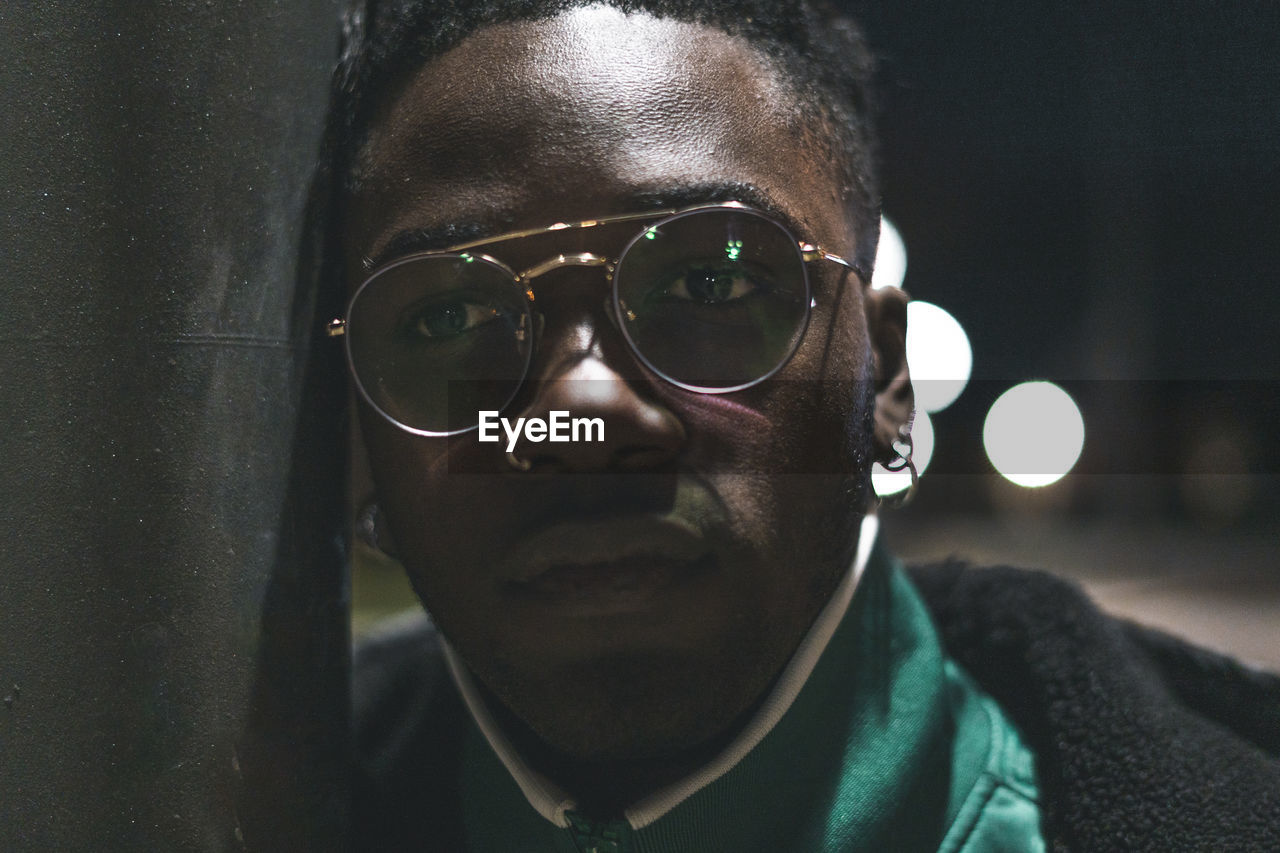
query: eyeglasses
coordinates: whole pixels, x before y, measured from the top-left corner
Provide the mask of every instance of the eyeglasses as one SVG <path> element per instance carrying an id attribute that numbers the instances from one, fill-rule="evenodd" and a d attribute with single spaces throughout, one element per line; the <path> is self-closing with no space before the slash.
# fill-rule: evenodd
<path id="1" fill-rule="evenodd" d="M 513 401 L 528 376 L 540 323 L 532 281 L 564 266 L 604 267 L 612 293 L 607 309 L 638 361 L 662 379 L 688 391 L 712 394 L 734 392 L 764 381 L 786 365 L 804 336 L 813 304 L 806 263 L 826 259 L 854 271 L 863 282 L 869 279 L 858 265 L 796 238 L 780 222 L 739 202 L 731 202 L 616 216 L 514 232 L 398 259 L 373 272 L 352 296 L 345 318 L 330 322 L 329 335 L 344 335 L 349 366 L 360 394 L 385 418 L 413 435 L 447 436 L 477 428 L 480 411 L 501 411 Z M 561 231 L 657 219 L 633 235 L 615 260 L 590 253 L 560 254 L 518 273 L 490 255 L 470 251 L 481 246 Z"/>

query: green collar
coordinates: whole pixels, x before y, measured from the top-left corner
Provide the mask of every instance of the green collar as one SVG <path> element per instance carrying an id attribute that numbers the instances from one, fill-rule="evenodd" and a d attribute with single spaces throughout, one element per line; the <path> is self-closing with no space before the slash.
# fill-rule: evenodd
<path id="1" fill-rule="evenodd" d="M 974 805 L 979 780 L 990 775 L 994 752 L 1008 753 L 1027 764 L 1026 794 L 1035 795 L 1025 750 L 994 749 L 993 704 L 946 662 L 926 609 L 894 560 L 878 546 L 873 549 L 852 598 L 795 697 L 746 753 L 730 765 L 688 784 L 678 798 L 666 798 L 661 809 L 629 809 L 627 820 L 597 824 L 571 811 L 542 814 L 518 783 L 473 721 L 463 747 L 462 796 L 468 849 L 477 853 L 556 851 L 571 853 L 669 853 L 673 851 L 801 851 L 817 853 L 858 850 L 937 851 L 944 837 L 964 842 L 968 832 L 954 826 L 959 818 L 972 823 L 989 798 L 989 791 Z"/>

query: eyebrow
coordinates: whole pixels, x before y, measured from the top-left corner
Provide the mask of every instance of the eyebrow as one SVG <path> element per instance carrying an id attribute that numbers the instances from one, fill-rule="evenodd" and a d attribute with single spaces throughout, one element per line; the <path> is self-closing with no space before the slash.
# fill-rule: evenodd
<path id="1" fill-rule="evenodd" d="M 653 212 L 657 215 L 664 211 L 708 203 L 738 201 L 755 208 L 784 224 L 789 230 L 798 235 L 799 229 L 794 216 L 766 192 L 756 185 L 745 182 L 716 182 L 640 189 L 626 194 L 621 210 L 598 214 L 602 218 L 615 214 Z M 514 230 L 514 216 L 508 213 L 484 222 L 474 220 L 448 223 L 399 231 L 378 252 L 361 260 L 365 271 L 372 271 L 391 261 L 408 255 L 436 251 L 492 236 L 498 238 Z M 545 225 L 555 224 L 549 220 Z"/>

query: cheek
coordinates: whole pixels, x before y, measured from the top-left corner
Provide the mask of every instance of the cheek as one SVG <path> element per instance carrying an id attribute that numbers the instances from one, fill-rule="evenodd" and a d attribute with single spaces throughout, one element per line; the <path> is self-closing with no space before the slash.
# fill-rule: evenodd
<path id="1" fill-rule="evenodd" d="M 493 489 L 484 475 L 450 475 L 448 449 L 452 439 L 434 439 L 411 436 L 362 406 L 361 423 L 378 501 L 389 522 L 398 553 L 410 573 L 417 575 L 434 568 L 426 563 L 449 565 L 457 561 L 457 543 L 485 541 L 478 533 L 484 518 L 476 512 L 466 513 L 457 511 L 460 498 L 473 489 Z M 473 500 L 467 503 L 472 507 L 482 505 Z"/>
<path id="2" fill-rule="evenodd" d="M 805 342 L 787 367 L 771 382 L 734 396 L 735 409 L 711 406 L 695 410 L 701 426 L 734 446 L 733 472 L 718 480 L 718 487 L 732 509 L 738 534 L 756 550 L 774 555 L 778 565 L 796 565 L 813 583 L 794 586 L 796 576 L 771 578 L 775 596 L 804 595 L 807 601 L 820 600 L 850 559 L 869 484 L 874 397 L 869 350 L 863 323 L 838 321 L 842 318 L 829 312 L 815 317 Z"/>
<path id="3" fill-rule="evenodd" d="M 870 341 L 865 310 L 863 306 L 863 289 L 855 277 L 849 275 L 836 280 L 829 276 L 816 280 L 814 286 L 818 294 L 804 341 L 797 353 L 797 361 L 814 376 L 837 381 L 849 381 L 869 374 L 871 354 Z"/>
<path id="4" fill-rule="evenodd" d="M 360 421 L 361 431 L 379 497 L 384 503 L 383 510 L 389 510 L 388 502 L 397 501 L 403 493 L 413 494 L 419 492 L 444 466 L 444 441 L 428 440 L 411 436 L 388 422 L 376 413 L 362 400 L 360 404 Z"/>

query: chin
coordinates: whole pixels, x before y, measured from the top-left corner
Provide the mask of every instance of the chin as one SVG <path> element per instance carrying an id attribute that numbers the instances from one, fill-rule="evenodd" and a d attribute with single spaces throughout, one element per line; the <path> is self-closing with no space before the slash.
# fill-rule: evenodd
<path id="1" fill-rule="evenodd" d="M 568 666 L 548 678 L 544 673 L 535 679 L 517 678 L 505 667 L 507 677 L 486 683 L 511 713 L 543 743 L 559 753 L 579 761 L 601 762 L 654 760 L 686 752 L 726 735 L 766 691 L 773 674 L 723 666 L 719 661 L 692 661 L 686 656 L 667 654 L 621 654 Z"/>

